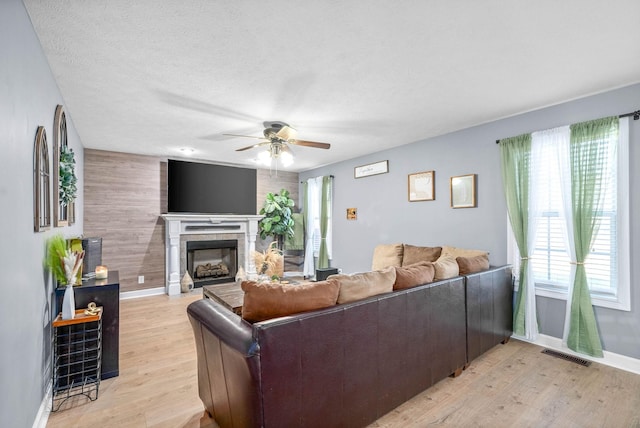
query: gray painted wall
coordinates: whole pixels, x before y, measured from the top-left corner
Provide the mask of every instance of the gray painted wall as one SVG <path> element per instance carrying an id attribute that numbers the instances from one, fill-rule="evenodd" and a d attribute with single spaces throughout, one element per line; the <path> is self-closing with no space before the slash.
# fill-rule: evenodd
<path id="1" fill-rule="evenodd" d="M 40 125 L 45 126 L 48 139 L 50 162 L 53 158 L 53 124 L 56 105 L 64 103 L 26 11 L 20 0 L 1 0 L 0 5 L 0 131 L 1 165 L 0 170 L 0 205 L 2 209 L 0 220 L 0 271 L 2 275 L 2 296 L 0 303 L 0 427 L 27 427 L 32 425 L 46 392 L 51 376 L 51 355 L 52 283 L 42 264 L 46 239 L 54 233 L 61 233 L 68 237 L 81 234 L 83 226 L 83 203 L 81 190 L 76 205 L 76 223 L 73 227 L 55 228 L 43 233 L 33 233 L 33 152 L 36 129 Z M 83 150 L 71 119 L 71 112 L 67 109 L 68 142 L 76 155 L 76 170 L 79 180 L 79 189 L 82 189 Z"/>
<path id="2" fill-rule="evenodd" d="M 497 139 L 611 115 L 616 115 L 640 109 L 640 84 L 569 102 L 414 143 L 390 150 L 300 173 L 301 180 L 320 175 L 334 174 L 334 237 L 333 266 L 342 268 L 346 273 L 370 269 L 373 250 L 376 244 L 399 242 L 420 245 L 448 245 L 489 250 L 492 264 L 498 265 L 506 263 L 506 240 L 507 218 L 502 186 Z M 605 350 L 640 359 L 640 295 L 637 285 L 640 281 L 640 266 L 631 263 L 631 312 L 596 307 L 596 314 Z M 631 261 L 640 258 L 640 225 L 637 221 L 640 210 L 640 134 L 640 121 L 631 121 L 630 138 L 630 175 Z M 473 209 L 449 209 L 449 177 L 472 173 L 478 174 L 478 207 Z M 541 332 L 554 337 L 562 337 L 565 301 L 539 297 L 537 301 Z M 436 171 L 436 200 L 428 202 L 407 202 L 407 174 L 429 170 Z M 389 160 L 389 173 L 354 180 L 354 167 L 382 160 Z M 349 206 L 358 208 L 358 221 L 346 221 L 346 210 Z"/>

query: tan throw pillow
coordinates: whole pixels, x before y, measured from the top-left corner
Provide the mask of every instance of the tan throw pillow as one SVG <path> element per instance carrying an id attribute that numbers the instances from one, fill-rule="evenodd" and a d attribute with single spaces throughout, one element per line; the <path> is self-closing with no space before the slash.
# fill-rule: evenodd
<path id="1" fill-rule="evenodd" d="M 449 257 L 455 259 L 458 257 L 472 257 L 480 255 L 487 255 L 488 257 L 489 252 L 484 250 L 467 249 L 450 246 L 443 246 L 442 251 L 440 257 Z"/>
<path id="2" fill-rule="evenodd" d="M 403 246 L 400 242 L 399 244 L 381 244 L 376 246 L 373 253 L 372 270 L 373 271 L 384 269 L 388 267 L 402 266 L 403 252 Z"/>
<path id="3" fill-rule="evenodd" d="M 442 251 L 442 247 L 425 247 L 403 244 L 403 250 L 402 267 L 425 261 L 429 262 L 433 262 L 437 260 L 440 256 Z"/>
<path id="4" fill-rule="evenodd" d="M 429 283 L 433 281 L 435 273 L 435 268 L 432 262 L 421 262 L 410 266 L 396 267 L 396 279 L 393 288 L 395 290 L 399 290 L 413 287 Z"/>
<path id="5" fill-rule="evenodd" d="M 459 275 L 459 267 L 457 261 L 451 257 L 441 256 L 437 261 L 433 263 L 435 270 L 435 274 L 434 279 L 437 280 L 447 279 L 455 277 Z"/>
<path id="6" fill-rule="evenodd" d="M 313 282 L 299 284 L 259 283 L 252 281 L 243 281 L 241 287 L 245 294 L 242 310 L 242 318 L 250 322 L 256 322 L 264 320 L 327 307 L 335 305 L 338 297 L 340 286 L 336 280 L 329 280 L 325 281 Z"/>
<path id="7" fill-rule="evenodd" d="M 392 291 L 396 278 L 396 272 L 393 266 L 383 270 L 347 275 L 341 274 L 328 276 L 328 280 L 336 280 L 340 285 L 340 289 L 337 301 L 338 304 L 351 302 L 363 299 L 372 296 Z"/>
<path id="8" fill-rule="evenodd" d="M 457 257 L 456 260 L 458 264 L 459 268 L 459 274 L 464 275 L 478 272 L 490 269 L 489 268 L 489 259 L 487 254 L 470 257 Z"/>

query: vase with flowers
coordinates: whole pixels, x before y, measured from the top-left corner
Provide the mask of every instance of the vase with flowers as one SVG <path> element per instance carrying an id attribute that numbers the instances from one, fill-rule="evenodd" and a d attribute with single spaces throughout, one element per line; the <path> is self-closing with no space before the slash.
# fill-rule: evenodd
<path id="1" fill-rule="evenodd" d="M 47 241 L 47 264 L 57 282 L 66 286 L 62 306 L 62 319 L 73 319 L 75 315 L 75 306 L 73 286 L 84 257 L 84 251 L 72 251 L 69 247 L 68 242 L 60 235 L 54 235 Z"/>
<path id="2" fill-rule="evenodd" d="M 268 249 L 263 252 L 254 252 L 253 256 L 257 272 L 259 276 L 258 278 L 260 282 L 278 280 L 284 275 L 284 260 L 282 251 L 277 248 L 277 244 L 274 240 L 269 246 Z"/>

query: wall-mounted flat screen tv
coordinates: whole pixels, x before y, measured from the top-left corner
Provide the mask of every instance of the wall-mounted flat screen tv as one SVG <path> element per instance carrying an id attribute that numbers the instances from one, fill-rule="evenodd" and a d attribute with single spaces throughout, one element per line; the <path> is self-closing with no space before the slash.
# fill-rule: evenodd
<path id="1" fill-rule="evenodd" d="M 257 170 L 253 169 L 175 160 L 168 160 L 168 213 L 234 214 L 249 215 L 256 215 Z"/>

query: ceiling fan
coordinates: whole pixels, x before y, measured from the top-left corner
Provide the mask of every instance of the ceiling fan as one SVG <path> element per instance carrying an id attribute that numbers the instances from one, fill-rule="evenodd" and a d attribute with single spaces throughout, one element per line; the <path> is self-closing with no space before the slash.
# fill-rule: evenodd
<path id="1" fill-rule="evenodd" d="M 326 149 L 330 149 L 330 144 L 297 139 L 297 131 L 284 122 L 263 122 L 265 128 L 263 132 L 264 137 L 260 137 L 232 134 L 222 134 L 228 136 L 251 138 L 266 140 L 259 143 L 238 149 L 235 151 L 243 151 L 259 147 L 269 146 L 268 150 L 270 158 L 279 158 L 281 154 L 286 153 L 292 154 L 288 145 L 295 145 L 307 147 Z"/>

